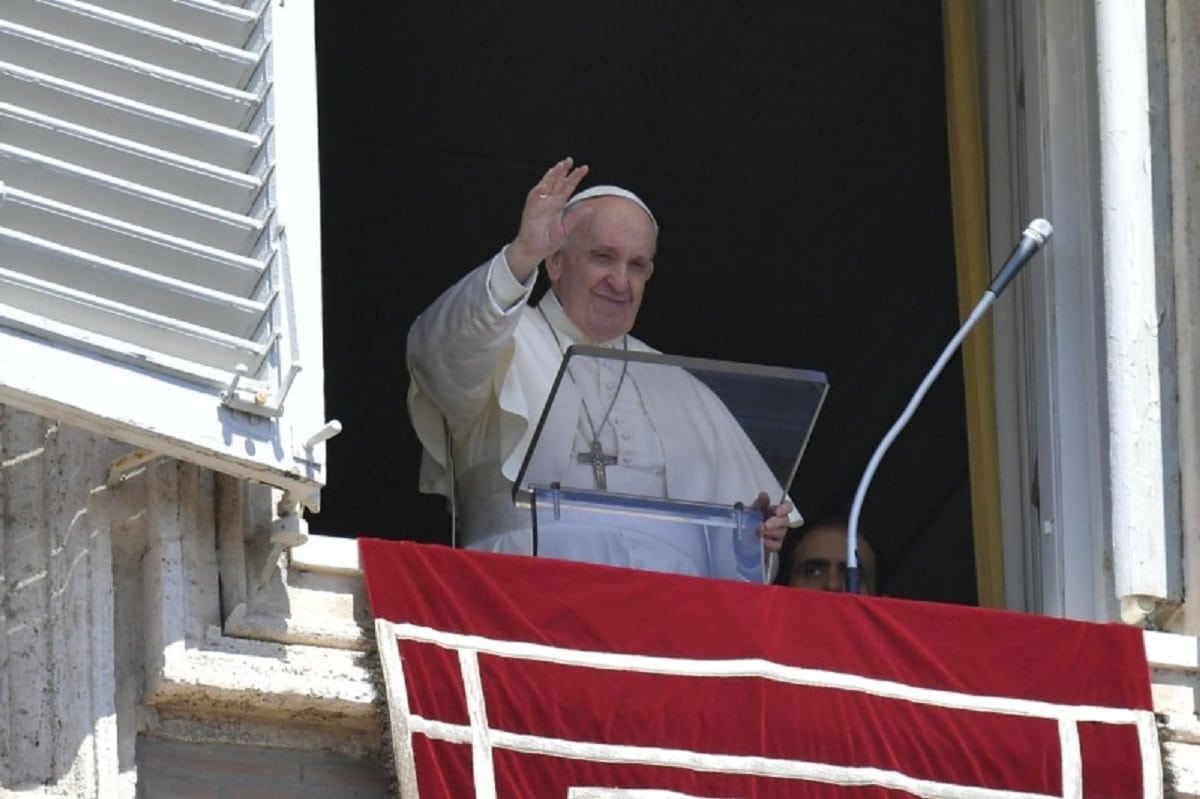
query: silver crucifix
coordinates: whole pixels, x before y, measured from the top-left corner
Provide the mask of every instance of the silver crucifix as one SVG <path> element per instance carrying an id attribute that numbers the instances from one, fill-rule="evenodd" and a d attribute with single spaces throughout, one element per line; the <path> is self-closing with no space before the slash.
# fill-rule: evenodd
<path id="1" fill-rule="evenodd" d="M 577 453 L 577 462 L 582 464 L 591 463 L 596 488 L 602 491 L 607 489 L 606 474 L 606 465 L 614 465 L 619 461 L 615 455 L 609 455 L 604 453 L 598 438 L 594 438 L 591 443 L 589 451 Z"/>

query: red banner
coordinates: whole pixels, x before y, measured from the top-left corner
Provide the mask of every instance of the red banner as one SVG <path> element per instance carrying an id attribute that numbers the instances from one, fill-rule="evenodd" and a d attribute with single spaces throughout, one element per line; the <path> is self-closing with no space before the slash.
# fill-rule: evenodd
<path id="1" fill-rule="evenodd" d="M 360 550 L 385 673 L 401 794 L 406 799 L 611 799 L 639 797 L 765 798 L 770 797 L 939 797 L 973 799 L 1032 797 L 1159 797 L 1161 765 L 1142 634 L 1136 629 L 949 605 L 815 592 L 362 538 Z"/>

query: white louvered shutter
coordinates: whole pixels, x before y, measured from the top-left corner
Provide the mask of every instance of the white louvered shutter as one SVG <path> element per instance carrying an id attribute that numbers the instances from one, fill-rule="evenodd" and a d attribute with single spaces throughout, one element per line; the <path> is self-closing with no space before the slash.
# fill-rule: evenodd
<path id="1" fill-rule="evenodd" d="M 323 407 L 315 53 L 312 2 L 186 0 L 5 0 L 0 5 L 0 400 L 161 453 L 288 489 L 315 507 L 317 490 L 324 482 Z"/>

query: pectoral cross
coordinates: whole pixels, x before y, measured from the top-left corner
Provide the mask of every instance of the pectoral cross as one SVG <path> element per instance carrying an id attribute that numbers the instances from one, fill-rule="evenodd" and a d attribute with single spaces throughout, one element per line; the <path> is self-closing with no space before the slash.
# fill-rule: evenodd
<path id="1" fill-rule="evenodd" d="M 608 455 L 604 453 L 598 438 L 594 438 L 591 443 L 589 451 L 577 453 L 577 462 L 582 464 L 591 463 L 596 488 L 602 491 L 606 490 L 606 465 L 614 465 L 619 461 L 615 455 Z"/>

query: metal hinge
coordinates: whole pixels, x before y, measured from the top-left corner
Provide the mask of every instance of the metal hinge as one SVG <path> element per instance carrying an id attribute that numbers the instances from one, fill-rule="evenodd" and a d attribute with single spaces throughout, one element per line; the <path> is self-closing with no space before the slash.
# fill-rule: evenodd
<path id="1" fill-rule="evenodd" d="M 235 368 L 235 372 L 226 388 L 220 394 L 222 404 L 233 409 L 259 416 L 277 418 L 282 415 L 284 403 L 297 374 L 302 370 L 300 362 L 292 362 L 280 386 L 277 397 L 273 397 L 270 391 L 265 388 L 244 388 L 240 384 L 249 372 L 245 364 L 238 364 Z"/>

